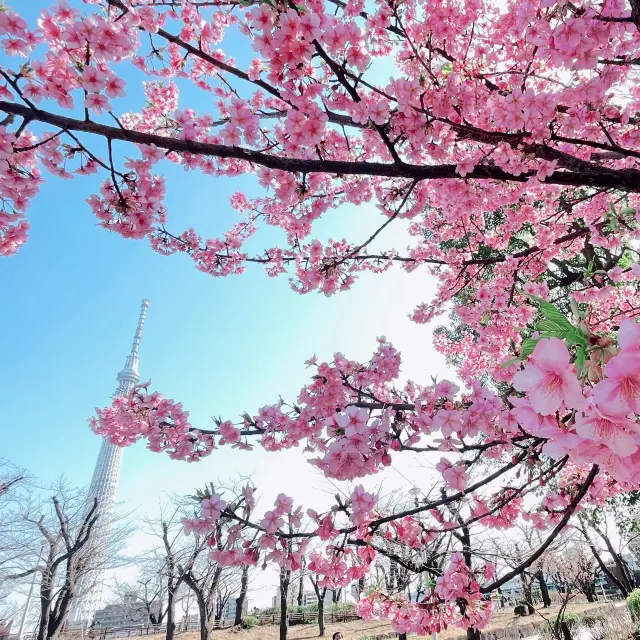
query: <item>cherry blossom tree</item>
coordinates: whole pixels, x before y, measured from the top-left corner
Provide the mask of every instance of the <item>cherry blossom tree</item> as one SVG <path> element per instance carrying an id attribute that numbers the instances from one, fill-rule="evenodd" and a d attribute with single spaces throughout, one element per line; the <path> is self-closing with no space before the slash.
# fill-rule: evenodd
<path id="1" fill-rule="evenodd" d="M 237 526 L 254 534 L 218 551 L 216 562 L 226 566 L 256 565 L 261 560 L 279 567 L 284 594 L 312 539 L 322 543 L 308 569 L 337 589 L 367 576 L 379 554 L 401 565 L 375 537 L 379 534 L 421 550 L 443 535 L 450 541 L 437 566 L 423 559 L 403 570 L 429 574 L 433 582 L 419 603 L 375 589 L 358 603 L 361 616 L 390 618 L 399 633 L 429 634 L 455 624 L 475 637 L 492 616 L 488 594 L 536 565 L 576 513 L 640 486 L 640 341 L 637 250 L 640 161 L 638 66 L 640 58 L 640 5 L 637 0 L 562 1 L 356 0 L 87 0 L 82 8 L 53 2 L 32 25 L 13 8 L 0 12 L 0 36 L 5 54 L 1 67 L 0 254 L 13 255 L 28 238 L 27 210 L 46 175 L 69 179 L 99 173 L 104 183 L 86 202 L 102 226 L 127 238 L 146 239 L 159 254 L 186 254 L 200 271 L 229 277 L 262 264 L 269 276 L 288 275 L 294 292 L 332 295 L 356 285 L 358 275 L 399 268 L 437 280 L 437 296 L 413 309 L 412 318 L 421 324 L 451 315 L 434 343 L 446 355 L 461 382 L 403 380 L 400 355 L 384 336 L 369 362 L 355 362 L 339 352 L 327 361 L 309 359 L 315 375 L 292 402 L 280 401 L 206 430 L 191 424 L 182 406 L 143 385 L 96 414 L 92 428 L 122 447 L 141 439 L 176 459 L 199 460 L 224 446 L 272 451 L 302 446 L 314 465 L 334 481 L 356 481 L 381 472 L 408 452 L 425 457 L 442 476 L 441 488 L 413 506 L 388 511 L 360 484 L 329 511 L 304 510 L 283 493 L 266 513 L 257 516 L 250 486 L 241 500 L 213 491 L 201 498 L 201 513 L 186 526 L 214 541 L 219 527 Z M 238 192 L 230 201 L 240 220 L 220 238 L 205 238 L 194 229 L 183 229 L 165 205 L 164 167 L 170 163 L 211 178 L 252 175 L 263 190 L 256 198 Z M 521 520 L 542 531 L 539 543 L 515 566 L 500 572 L 478 552 L 476 529 L 508 529 Z M 323 243 L 313 236 L 315 221 L 343 204 L 369 206 L 373 233 Z M 218 46 L 232 28 L 255 57 L 245 69 Z M 283 243 L 251 253 L 246 244 L 262 224 L 282 229 Z M 407 228 L 407 247 L 376 249 L 391 224 Z M 179 88 L 188 84 L 206 98 L 186 105 Z M 147 78 L 140 88 L 124 79 L 131 66 Z M 286 610 L 282 609 L 281 640 L 286 636 Z M 131 109 L 120 109 L 125 93 Z"/>
<path id="2" fill-rule="evenodd" d="M 241 587 L 241 581 L 244 580 L 243 591 L 246 597 L 248 577 L 248 565 L 232 567 L 228 566 L 226 552 L 233 550 L 242 536 L 245 527 L 241 524 L 228 521 L 218 521 L 213 531 L 206 530 L 204 536 L 196 528 L 192 532 L 192 546 L 194 553 L 190 554 L 188 564 L 179 566 L 184 582 L 194 594 L 198 608 L 200 621 L 200 640 L 209 640 L 217 622 L 221 620 L 225 605 L 236 589 Z M 238 507 L 242 498 L 238 497 Z M 210 553 L 205 553 L 208 547 Z"/>

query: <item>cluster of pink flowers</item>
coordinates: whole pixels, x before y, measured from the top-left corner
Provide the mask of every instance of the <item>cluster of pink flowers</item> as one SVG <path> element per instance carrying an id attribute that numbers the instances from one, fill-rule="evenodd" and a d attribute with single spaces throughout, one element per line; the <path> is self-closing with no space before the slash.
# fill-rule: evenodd
<path id="1" fill-rule="evenodd" d="M 167 451 L 171 457 L 177 459 L 196 460 L 211 453 L 215 445 L 214 438 L 209 434 L 205 434 L 193 429 L 188 420 L 189 413 L 183 410 L 181 404 L 166 398 L 158 393 L 145 393 L 147 385 L 140 385 L 127 397 L 119 396 L 115 397 L 112 406 L 96 410 L 96 416 L 89 421 L 94 432 L 105 437 L 118 446 L 129 446 L 142 437 L 147 439 L 149 448 L 153 451 Z"/>
<path id="2" fill-rule="evenodd" d="M 351 512 L 350 519 L 353 524 L 357 526 L 361 526 L 368 523 L 372 518 L 376 503 L 376 497 L 366 491 L 362 485 L 357 485 L 354 490 L 351 497 Z"/>
<path id="3" fill-rule="evenodd" d="M 317 574 L 319 586 L 335 589 L 347 586 L 367 575 L 376 557 L 376 551 L 367 546 L 360 547 L 357 551 L 350 547 L 341 547 L 328 545 L 322 553 L 316 552 L 310 554 L 309 570 Z"/>
<path id="4" fill-rule="evenodd" d="M 434 540 L 437 536 L 437 531 L 433 529 L 429 530 L 424 527 L 419 520 L 409 516 L 390 522 L 390 527 L 387 532 L 387 538 L 401 541 L 410 548 L 415 549 L 421 549 Z M 395 539 L 393 535 L 395 532 Z"/>
<path id="5" fill-rule="evenodd" d="M 543 436 L 551 441 L 546 450 L 556 456 L 568 452 L 577 463 L 597 462 L 603 465 L 612 476 L 622 482 L 636 484 L 640 479 L 633 463 L 619 464 L 620 458 L 635 460 L 640 442 L 640 428 L 637 423 L 637 417 L 640 412 L 640 326 L 631 319 L 622 321 L 618 334 L 619 354 L 608 358 L 603 370 L 604 379 L 594 380 L 593 385 L 582 388 L 566 345 L 558 338 L 546 338 L 539 341 L 527 366 L 516 374 L 513 382 L 516 389 L 527 392 L 528 403 L 519 399 L 516 404 L 516 414 L 521 425 L 530 433 Z M 575 410 L 579 412 L 572 431 L 558 421 L 555 413 L 562 408 L 566 411 Z"/>
<path id="6" fill-rule="evenodd" d="M 391 598 L 379 591 L 375 591 L 358 602 L 357 611 L 364 619 L 387 619 L 391 621 L 395 632 L 402 633 L 413 632 L 422 636 L 441 632 L 452 626 L 480 629 L 484 628 L 490 620 L 492 610 L 491 601 L 484 600 L 476 576 L 476 572 L 467 566 L 461 553 L 457 552 L 452 554 L 450 563 L 443 575 L 437 579 L 435 589 L 429 592 L 425 598 L 417 602 L 409 601 L 403 593 Z M 487 571 L 482 570 L 487 578 Z"/>
<path id="7" fill-rule="evenodd" d="M 469 500 L 471 519 L 489 527 L 508 528 L 521 516 L 543 528 L 562 522 L 589 477 L 585 500 L 597 505 L 617 491 L 640 488 L 640 329 L 637 323 L 640 265 L 631 263 L 640 221 L 638 117 L 640 98 L 633 76 L 640 34 L 627 1 L 588 2 L 452 1 L 423 4 L 421 0 L 275 3 L 212 3 L 87 0 L 82 10 L 59 0 L 32 25 L 10 8 L 0 11 L 0 42 L 6 55 L 20 62 L 2 69 L 0 143 L 0 255 L 14 254 L 27 239 L 26 211 L 47 173 L 63 180 L 99 173 L 104 182 L 86 202 L 102 226 L 128 238 L 146 238 L 157 253 L 189 255 L 199 270 L 214 276 L 240 275 L 250 262 L 262 265 L 269 276 L 289 275 L 294 291 L 330 295 L 349 289 L 363 271 L 379 274 L 398 264 L 409 273 L 429 273 L 437 284 L 434 298 L 418 305 L 411 318 L 425 324 L 453 309 L 452 326 L 435 334 L 434 345 L 454 363 L 465 390 L 446 380 L 424 385 L 400 381 L 400 355 L 384 337 L 370 361 L 361 364 L 338 353 L 329 362 L 308 361 L 315 374 L 291 405 L 279 402 L 205 432 L 193 427 L 181 405 L 141 386 L 96 414 L 92 429 L 122 447 L 144 438 L 152 449 L 182 460 L 197 461 L 221 445 L 250 450 L 256 440 L 267 452 L 303 446 L 314 464 L 332 480 L 354 480 L 381 472 L 405 449 L 433 454 L 446 501 Z M 216 493 L 203 500 L 200 517 L 185 522 L 187 530 L 210 537 L 212 557 L 222 565 L 256 564 L 260 556 L 290 570 L 299 567 L 307 545 L 282 534 L 301 531 L 303 511 L 282 494 L 245 539 L 243 522 L 254 510 L 249 490 L 239 503 Z M 482 627 L 490 614 L 477 583 L 478 572 L 454 554 L 450 566 L 422 603 L 376 594 L 360 602 L 363 615 L 389 617 L 399 632 L 431 633 L 451 625 Z M 160 165 L 168 162 L 210 178 L 254 175 L 262 193 L 253 197 L 239 192 L 230 201 L 240 219 L 217 238 L 207 238 L 195 229 L 170 230 Z M 334 513 L 307 512 L 326 549 L 314 556 L 313 569 L 325 587 L 364 576 L 374 557 L 368 542 L 356 550 L 337 542 L 338 532 L 352 531 L 366 543 L 378 513 L 375 498 L 359 484 L 345 505 L 342 530 Z M 379 229 L 360 238 L 315 239 L 316 222 L 341 205 L 380 212 Z M 431 509 L 434 527 L 417 515 L 400 517 L 385 530 L 389 543 L 419 549 L 458 524 L 445 510 Z M 507 491 L 486 487 L 473 474 L 480 459 L 492 459 L 515 479 Z M 405 220 L 411 244 L 405 251 L 376 248 L 381 230 L 396 220 Z M 256 56 L 245 70 L 219 46 L 233 27 Z M 248 248 L 262 223 L 283 231 L 284 244 L 252 254 Z M 561 315 L 539 321 L 545 300 L 574 306 L 574 322 Z M 551 478 L 558 485 L 524 513 L 525 498 Z M 125 81 L 124 64 L 145 75 L 141 89 Z M 209 97 L 198 107 L 183 104 L 194 88 Z M 395 65 L 388 80 L 380 75 L 378 61 Z M 131 113 L 118 113 L 124 94 L 134 105 Z M 509 399 L 496 390 L 516 389 Z"/>
<path id="8" fill-rule="evenodd" d="M 4 127 L 0 125 L 0 196 L 2 203 L 0 210 L 0 256 L 8 256 L 14 254 L 27 241 L 29 226 L 24 213 L 32 198 L 37 194 L 42 180 L 40 172 L 37 166 L 37 159 L 35 150 L 15 152 L 16 146 L 26 149 L 34 144 L 36 138 L 28 133 L 20 136 L 19 140 Z M 0 19 L 5 15 L 1 14 Z"/>

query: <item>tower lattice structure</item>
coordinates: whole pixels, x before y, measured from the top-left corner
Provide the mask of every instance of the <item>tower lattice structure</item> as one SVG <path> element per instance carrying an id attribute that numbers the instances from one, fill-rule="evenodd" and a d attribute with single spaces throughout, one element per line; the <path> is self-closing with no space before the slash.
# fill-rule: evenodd
<path id="1" fill-rule="evenodd" d="M 87 511 L 92 508 L 97 499 L 98 517 L 87 546 L 87 563 L 96 568 L 85 574 L 80 580 L 76 590 L 77 596 L 72 606 L 69 617 L 69 627 L 86 629 L 90 626 L 94 613 L 100 606 L 103 596 L 105 569 L 109 559 L 109 543 L 111 518 L 114 509 L 123 455 L 123 448 L 104 440 L 99 453 L 88 494 Z M 131 392 L 140 379 L 139 372 L 139 348 L 149 303 L 146 298 L 142 303 L 140 314 L 130 353 L 126 358 L 125 366 L 117 375 L 118 384 L 115 395 L 125 395 Z"/>

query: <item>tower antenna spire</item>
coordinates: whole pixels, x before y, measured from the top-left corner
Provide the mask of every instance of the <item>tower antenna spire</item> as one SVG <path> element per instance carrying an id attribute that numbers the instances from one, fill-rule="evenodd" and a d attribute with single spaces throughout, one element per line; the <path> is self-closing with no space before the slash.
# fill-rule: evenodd
<path id="1" fill-rule="evenodd" d="M 143 329 L 146 316 L 149 305 L 149 299 L 143 299 L 142 301 L 140 314 L 137 326 L 135 333 L 131 351 L 131 355 L 137 357 Z"/>
<path id="2" fill-rule="evenodd" d="M 130 392 L 139 381 L 139 347 L 142 335 L 143 328 L 149 304 L 149 300 L 145 299 L 142 302 L 138 323 L 136 328 L 130 354 L 126 357 L 125 366 L 117 375 L 118 386 L 117 394 L 124 395 Z"/>

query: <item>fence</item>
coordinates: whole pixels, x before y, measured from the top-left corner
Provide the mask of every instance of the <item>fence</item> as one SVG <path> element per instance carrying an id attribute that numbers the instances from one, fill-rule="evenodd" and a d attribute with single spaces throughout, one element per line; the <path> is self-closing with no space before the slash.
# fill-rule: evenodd
<path id="1" fill-rule="evenodd" d="M 359 616 L 353 611 L 336 611 L 332 612 L 325 612 L 324 617 L 326 623 L 346 622 L 359 619 Z M 313 624 L 317 622 L 318 615 L 317 612 L 303 612 L 299 613 L 291 613 L 288 615 L 289 625 L 304 624 Z M 280 621 L 280 612 L 266 615 L 257 615 L 260 625 L 277 625 Z"/>
<path id="2" fill-rule="evenodd" d="M 100 628 L 90 629 L 84 637 L 93 640 L 106 640 L 109 638 L 120 638 L 164 634 L 166 631 L 166 624 L 162 625 L 139 626 L 122 627 Z M 200 629 L 199 622 L 192 622 L 187 624 L 177 624 L 175 631 L 177 633 Z M 215 620 L 212 624 L 213 628 L 221 628 L 231 626 L 232 622 L 228 620 Z M 71 639 L 70 635 L 66 633 L 65 638 Z"/>
<path id="3" fill-rule="evenodd" d="M 141 625 L 99 628 L 95 628 L 84 631 L 67 629 L 60 636 L 65 640 L 108 640 L 116 638 L 128 638 L 161 634 L 166 633 L 166 624 L 145 626 Z M 352 611 L 325 612 L 324 617 L 327 624 L 346 622 L 359 619 L 358 615 Z M 302 613 L 289 613 L 288 618 L 290 625 L 307 624 L 317 624 L 317 612 L 304 612 Z M 280 621 L 280 612 L 266 615 L 257 615 L 260 625 L 278 625 Z M 178 622 L 175 630 L 176 634 L 188 631 L 199 630 L 199 622 L 191 622 L 187 624 Z M 218 620 L 213 622 L 213 628 L 223 628 L 232 626 L 233 622 L 229 620 Z M 33 640 L 33 634 L 25 634 L 22 640 Z"/>
<path id="4" fill-rule="evenodd" d="M 167 625 L 151 625 L 147 626 L 141 625 L 99 628 L 92 628 L 85 631 L 70 629 L 64 630 L 60 637 L 66 640 L 107 640 L 113 638 L 126 638 L 142 636 L 149 636 L 166 633 Z M 199 630 L 199 622 L 193 622 L 189 623 L 177 623 L 175 630 L 176 635 L 182 632 L 194 630 Z M 221 628 L 231 626 L 231 621 L 219 620 L 213 623 L 213 628 Z M 25 634 L 22 640 L 33 640 L 33 634 Z"/>

